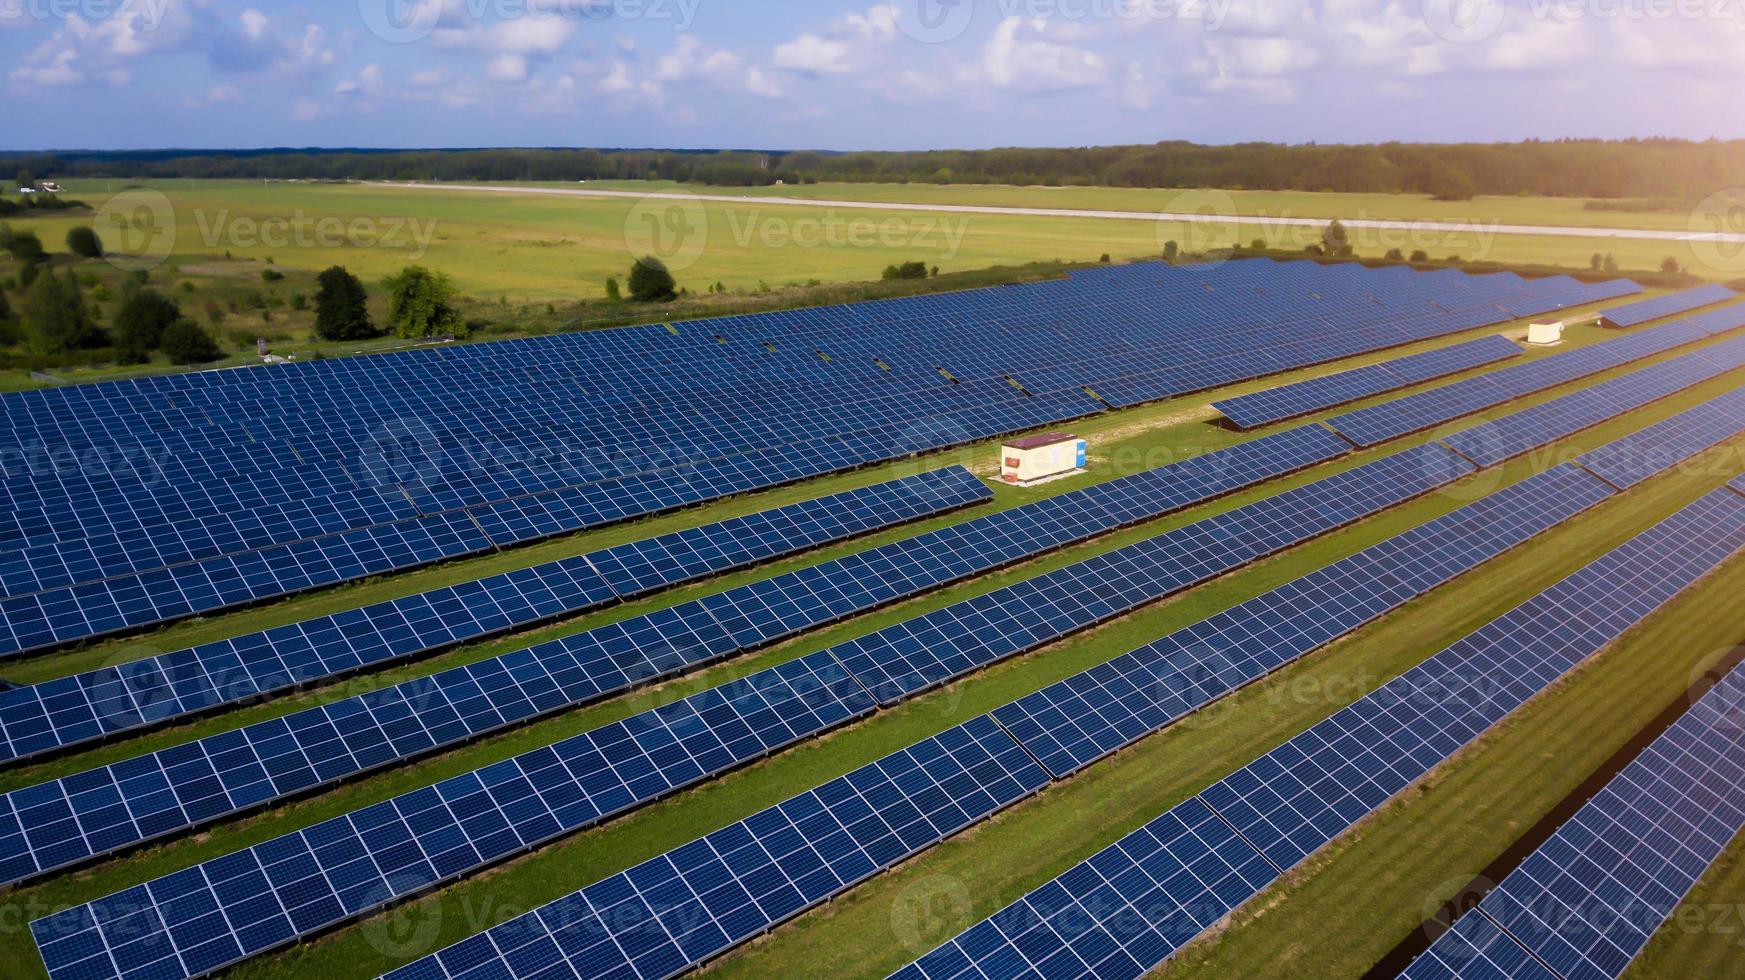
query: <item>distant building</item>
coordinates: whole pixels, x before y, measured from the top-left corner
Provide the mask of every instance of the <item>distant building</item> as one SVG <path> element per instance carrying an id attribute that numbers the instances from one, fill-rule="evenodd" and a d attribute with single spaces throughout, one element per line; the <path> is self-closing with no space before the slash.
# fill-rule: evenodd
<path id="1" fill-rule="evenodd" d="M 39 182 L 39 190 L 51 193 L 60 193 L 64 189 L 56 182 L 47 180 Z"/>
<path id="2" fill-rule="evenodd" d="M 1048 433 L 1007 442 L 1002 448 L 1001 478 L 1003 482 L 1025 486 L 1083 471 L 1087 460 L 1087 444 L 1085 440 L 1066 433 Z"/>

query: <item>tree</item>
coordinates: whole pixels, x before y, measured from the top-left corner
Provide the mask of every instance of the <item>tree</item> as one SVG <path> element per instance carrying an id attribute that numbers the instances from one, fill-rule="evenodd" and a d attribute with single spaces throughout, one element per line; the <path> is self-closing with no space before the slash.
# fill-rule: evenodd
<path id="1" fill-rule="evenodd" d="M 619 302 L 623 299 L 619 283 L 616 277 L 608 277 L 605 284 L 606 297 L 608 301 L 615 302 Z"/>
<path id="2" fill-rule="evenodd" d="M 1660 272 L 1667 274 L 1679 274 L 1682 270 L 1680 264 L 1676 257 L 1669 256 L 1664 258 L 1660 265 Z"/>
<path id="3" fill-rule="evenodd" d="M 36 233 L 28 230 L 20 232 L 13 229 L 8 225 L 0 223 L 0 248 L 7 252 L 16 261 L 28 265 L 46 260 L 47 253 Z"/>
<path id="4" fill-rule="evenodd" d="M 1260 237 L 1252 240 L 1250 247 L 1252 251 L 1265 251 L 1267 247 L 1266 241 Z"/>
<path id="5" fill-rule="evenodd" d="M 412 264 L 382 282 L 390 295 L 388 324 L 400 337 L 413 338 L 465 334 L 465 321 L 452 303 L 455 292 L 448 275 Z"/>
<path id="6" fill-rule="evenodd" d="M 75 226 L 67 232 L 66 243 L 71 253 L 82 258 L 100 258 L 104 253 L 100 238 L 93 229 L 87 226 Z"/>
<path id="7" fill-rule="evenodd" d="M 1405 257 L 1403 251 L 1398 248 L 1392 248 L 1387 251 L 1384 258 L 1388 261 L 1398 262 L 1403 261 Z"/>
<path id="8" fill-rule="evenodd" d="M 1430 260 L 1426 251 L 1419 249 L 1412 252 L 1410 258 L 1410 262 L 1416 264 L 1428 263 Z"/>
<path id="9" fill-rule="evenodd" d="M 1341 221 L 1335 219 L 1324 230 L 1322 236 L 1322 249 L 1325 254 L 1337 257 L 1344 257 L 1352 255 L 1354 250 L 1350 243 L 1347 230 Z"/>
<path id="10" fill-rule="evenodd" d="M 1173 240 L 1165 241 L 1163 252 L 1164 259 L 1167 261 L 1172 261 L 1179 255 L 1179 246 L 1177 242 Z"/>
<path id="11" fill-rule="evenodd" d="M 24 331 L 26 342 L 33 353 L 49 356 L 80 348 L 94 346 L 101 341 L 102 335 L 90 320 L 78 287 L 69 275 L 61 278 L 49 268 L 34 280 L 26 297 L 24 316 Z"/>
<path id="12" fill-rule="evenodd" d="M 1604 265 L 1604 271 L 1611 273 L 1619 272 L 1619 265 L 1614 255 L 1609 253 L 1605 256 Z"/>
<path id="13" fill-rule="evenodd" d="M 1604 256 L 1600 253 L 1594 253 L 1590 259 L 1590 268 L 1594 271 L 1598 271 L 1602 270 L 1604 262 Z"/>
<path id="14" fill-rule="evenodd" d="M 317 280 L 315 331 L 318 337 L 332 341 L 356 340 L 373 336 L 376 332 L 367 310 L 365 289 L 361 281 L 344 267 L 336 265 L 322 272 Z"/>
<path id="15" fill-rule="evenodd" d="M 1476 185 L 1472 177 L 1464 170 L 1449 166 L 1444 166 L 1436 169 L 1426 181 L 1426 188 L 1434 199 L 1444 201 L 1459 201 L 1470 200 L 1476 193 Z"/>
<path id="16" fill-rule="evenodd" d="M 894 264 L 886 267 L 881 275 L 884 280 L 907 280 L 924 279 L 928 277 L 928 268 L 925 263 L 918 261 L 911 261 L 900 264 Z"/>
<path id="17" fill-rule="evenodd" d="M 662 261 L 652 256 L 647 256 L 636 261 L 631 270 L 628 279 L 629 291 L 632 299 L 639 302 L 659 302 L 670 301 L 676 297 L 676 283 L 671 273 Z"/>
<path id="18" fill-rule="evenodd" d="M 186 365 L 211 362 L 218 359 L 221 353 L 216 342 L 208 332 L 192 320 L 184 318 L 175 321 L 164 330 L 161 337 L 161 346 L 172 362 L 179 365 Z"/>
<path id="19" fill-rule="evenodd" d="M 158 348 L 164 331 L 182 316 L 175 303 L 154 290 L 142 288 L 134 291 L 126 297 L 114 321 L 115 345 L 124 363 L 142 363 L 149 358 L 149 352 Z"/>

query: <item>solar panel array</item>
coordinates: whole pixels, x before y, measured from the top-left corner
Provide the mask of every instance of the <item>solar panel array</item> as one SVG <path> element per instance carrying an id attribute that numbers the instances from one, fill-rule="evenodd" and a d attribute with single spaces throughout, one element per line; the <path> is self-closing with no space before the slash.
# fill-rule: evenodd
<path id="1" fill-rule="evenodd" d="M 621 329 L 303 364 L 177 375 L 0 395 L 0 451 L 27 461 L 0 478 L 0 548 L 11 558 L 0 610 L 14 631 L 0 638 L 0 655 L 136 627 L 952 445 L 1426 339 L 1638 289 L 1626 280 L 1589 286 L 1564 277 L 1530 281 L 1508 274 L 1379 273 L 1359 266 L 1253 260 L 1192 269 L 1153 264 L 1114 275 L 682 324 Z"/>
<path id="2" fill-rule="evenodd" d="M 1627 328 L 1677 314 L 1736 299 L 1738 295 L 1731 289 L 1718 283 L 1703 286 L 1602 310 L 1599 317 L 1602 325 L 1614 328 Z"/>
<path id="3" fill-rule="evenodd" d="M 1523 349 L 1501 335 L 1491 335 L 1477 340 L 1320 377 L 1211 403 L 1240 429 L 1250 429 L 1296 417 L 1520 356 Z"/>
<path id="4" fill-rule="evenodd" d="M 1600 649 L 1657 610 L 1745 545 L 1745 499 L 1717 490 L 1500 618 L 1089 858 L 894 974 L 903 980 L 1033 976 L 1139 978 L 1227 913 L 1244 902 Z M 1533 975 L 1476 971 L 1473 976 Z"/>
<path id="5" fill-rule="evenodd" d="M 743 642 L 732 633 L 746 624 L 713 609 L 739 593 L 783 593 L 757 584 L 184 744 L 0 796 L 0 812 L 16 815 L 18 830 L 0 829 L 0 881 L 16 881 L 390 764 L 737 653 L 777 628 L 754 623 Z M 795 609 L 821 623 L 850 604 L 885 599 L 874 583 L 855 585 L 854 568 L 913 586 L 962 573 L 966 563 L 991 550 L 990 564 L 1010 560 L 1013 546 L 1037 549 L 1173 506 L 1181 499 L 1217 493 L 1343 450 L 1336 437 L 1317 427 L 1308 427 L 984 517 L 892 546 L 894 556 L 844 559 L 845 566 L 825 575 L 840 603 Z M 1253 537 L 1273 523 L 1273 550 L 1458 478 L 1471 468 L 1443 449 L 1422 449 L 1374 463 L 1291 494 L 1285 502 L 1264 501 L 1205 523 L 1225 534 L 1244 530 Z M 1218 554 L 1223 566 L 1182 546 L 1205 535 L 1196 526 L 1167 535 L 1178 558 L 1167 574 L 1140 580 L 1163 593 L 1240 565 L 1252 553 L 1239 548 Z M 633 740 L 618 739 L 601 752 L 609 766 L 648 775 L 650 767 Z M 670 726 L 663 708 L 628 721 L 662 732 Z M 1335 501 L 1326 517 L 1312 520 L 1300 513 L 1317 495 Z M 781 668 L 771 668 L 739 683 L 787 685 Z M 631 802 L 647 802 L 672 786 L 632 796 Z M 690 769 L 692 759 L 668 759 L 674 772 Z M 716 761 L 710 776 L 744 760 Z M 783 627 L 800 628 L 793 615 L 782 616 Z M 1100 558 L 1071 567 L 1105 568 Z M 749 606 L 753 597 L 743 596 L 728 605 Z"/>
<path id="6" fill-rule="evenodd" d="M 604 951 L 640 947 L 661 933 L 655 923 L 685 921 L 689 929 L 698 925 L 698 916 L 683 917 L 661 905 L 648 914 L 626 916 L 622 923 L 596 916 L 581 924 L 565 912 L 577 898 L 573 895 L 390 974 L 393 980 L 482 980 L 487 977 L 556 977 L 601 975 L 595 970 L 622 964 L 613 959 L 594 959 Z M 1234 892 L 1245 895 L 1278 873 L 1245 843 L 1245 853 L 1231 854 L 1230 846 L 1240 840 L 1219 820 L 1215 825 L 1177 810 L 1181 825 L 1157 836 L 1158 842 L 1172 844 L 1175 859 L 1193 858 L 1200 898 Z M 1565 467 L 1515 497 L 1518 508 L 1572 512 L 1561 499 L 1602 499 L 1613 492 L 1575 467 Z M 668 976 L 726 948 L 712 930 L 710 944 L 693 959 L 661 959 L 656 970 L 639 964 L 624 976 Z M 728 945 L 748 939 L 773 923 L 754 917 L 742 922 L 722 923 Z M 1045 746 L 1002 723 L 1001 729 L 1047 766 Z M 693 893 L 701 894 L 716 881 L 706 876 L 690 881 L 681 871 L 680 878 Z M 1482 526 L 1497 518 L 1504 508 L 1491 507 L 1479 514 L 1473 505 L 1475 525 Z M 1745 499 L 1737 502 L 1740 545 L 1745 545 Z M 1340 600 L 1330 600 L 1320 614 L 1338 619 Z M 1176 929 L 1194 926 L 1181 939 L 1199 931 L 1191 919 L 1178 919 Z M 1260 610 L 1255 619 L 1275 624 L 1284 621 Z M 1193 880 L 1172 865 L 1171 881 Z M 1210 922 L 1230 906 L 1228 902 L 1199 923 Z M 1355 596 L 1343 602 L 1360 605 L 1364 599 Z M 1079 676 L 1094 676 L 1104 668 L 1095 668 Z M 668 854 L 674 860 L 686 847 Z M 991 976 L 1010 975 L 996 970 Z M 577 958 L 583 949 L 593 952 Z"/>
<path id="7" fill-rule="evenodd" d="M 953 466 L 586 554 L 178 651 L 0 692 L 0 761 L 16 760 L 231 703 L 590 609 L 657 589 L 993 499 L 990 489 L 966 469 Z"/>
<path id="8" fill-rule="evenodd" d="M 1445 437 L 1441 441 L 1481 465 L 1496 465 L 1544 444 L 1547 434 L 1567 436 L 1745 366 L 1745 337 L 1716 344 L 1587 388 Z"/>
<path id="9" fill-rule="evenodd" d="M 842 648 L 820 653 L 450 781 L 463 787 L 503 779 L 532 781 L 543 804 L 522 810 L 547 837 L 568 832 L 874 709 L 870 689 L 885 699 L 903 695 L 884 678 L 860 674 Z M 219 813 L 226 802 L 242 807 L 343 772 L 348 738 L 362 745 L 349 762 L 364 767 L 430 747 L 469 724 L 457 700 L 433 698 L 417 703 L 388 695 L 389 711 L 360 730 L 361 713 L 346 712 L 315 734 L 320 753 L 289 751 L 303 735 L 288 726 L 258 736 L 246 731 L 208 749 L 134 760 L 130 772 L 110 767 L 8 796 L 21 832 L 9 839 L 15 878 L 45 860 L 69 863 L 81 847 L 116 847 L 154 831 L 129 810 L 146 790 L 161 831 Z M 1329 592 L 1308 578 L 1243 607 L 1247 621 L 1228 631 L 1237 650 L 1267 643 L 1280 623 L 1324 623 L 1323 643 L 1610 495 L 1605 485 L 1570 465 L 1534 478 L 1339 565 L 1341 591 Z M 1373 510 L 1464 474 L 1471 468 L 1433 445 L 1407 451 L 1301 489 L 1291 505 L 1263 501 L 1231 513 L 1224 535 L 1253 537 L 1265 524 L 1323 507 L 1331 516 L 1299 533 L 1311 534 L 1362 515 L 1353 502 L 1375 493 Z M 421 835 L 454 844 L 434 874 L 400 872 L 370 892 L 376 905 L 529 847 L 526 833 L 484 823 L 490 834 L 475 834 L 464 813 L 449 811 L 421 816 Z M 1243 682 L 1228 660 L 1204 668 L 1165 656 L 1172 670 L 1155 671 L 1143 682 L 1211 700 L 1229 689 L 1205 683 L 1214 676 L 1234 687 Z M 512 685 L 486 683 L 463 692 L 488 711 L 480 691 L 510 690 L 512 703 L 534 710 L 557 701 L 559 677 L 549 670 L 540 685 L 526 672 L 509 674 Z M 1046 731 L 1053 749 L 1015 718 L 1009 730 L 1059 775 L 1077 768 L 1060 765 L 1059 731 Z M 1127 740 L 1137 736 L 1135 721 L 1161 724 L 1178 715 L 1118 717 L 1092 698 L 1089 711 Z M 400 811 L 425 813 L 419 790 L 385 804 Z M 1088 678 L 1109 691 L 1107 664 L 1077 677 L 1079 697 Z M 756 725 L 751 715 L 770 712 L 772 704 L 788 706 L 777 724 Z M 1199 524 L 1162 537 L 1194 541 Z M 1320 602 L 1288 609 L 1290 597 L 1317 596 Z M 1035 645 L 1054 634 L 1029 622 Z M 1218 563 L 1201 561 L 1200 578 L 1216 573 Z M 1257 677 L 1279 664 L 1248 664 Z M 1043 609 L 1034 621 L 1046 622 L 1060 611 Z M 1071 595 L 1110 595 L 1094 586 Z M 351 825 L 362 811 L 331 821 Z M 327 835 L 319 826 L 299 834 Z"/>
<path id="10" fill-rule="evenodd" d="M 1500 958 L 1533 965 L 1509 976 L 1531 975 L 1587 980 L 1619 977 L 1745 824 L 1745 674 L 1735 669 L 1699 700 L 1470 911 L 1400 975 L 1414 979 L 1495 976 L 1490 967 Z"/>
<path id="11" fill-rule="evenodd" d="M 1707 339 L 1714 335 L 1687 321 L 1681 321 L 1496 371 L 1331 418 L 1327 423 L 1359 446 L 1369 447 L 1578 379 L 1607 371 L 1646 357 Z"/>

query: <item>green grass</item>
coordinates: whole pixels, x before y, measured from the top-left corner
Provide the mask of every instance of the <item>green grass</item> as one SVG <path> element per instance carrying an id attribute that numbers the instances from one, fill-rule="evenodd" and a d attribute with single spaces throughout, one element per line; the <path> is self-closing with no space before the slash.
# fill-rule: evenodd
<path id="1" fill-rule="evenodd" d="M 547 849 L 499 870 L 463 882 L 394 916 L 376 917 L 324 940 L 245 966 L 238 975 L 348 974 L 387 967 L 410 951 L 391 939 L 406 924 L 421 943 L 453 941 L 484 926 L 707 831 L 962 720 L 1451 509 L 1499 479 L 1519 479 L 1534 468 L 1524 460 L 1494 476 L 1422 500 L 1032 656 L 1017 659 L 949 688 Z M 657 689 L 569 713 L 333 790 L 312 799 L 233 822 L 9 894 L 7 906 L 34 915 L 103 894 L 528 749 L 918 613 L 1309 480 L 1377 455 L 1372 452 L 1012 570 L 843 624 Z M 1155 427 L 1099 443 L 1099 467 L 1117 467 L 1116 458 L 1160 447 L 1205 446 L 1236 437 L 1204 425 L 1204 407 L 1177 405 L 1178 420 L 1164 407 L 1102 419 L 1112 430 L 1144 423 Z M 287 710 L 300 700 L 286 699 L 8 775 L 27 782 Z M 1101 786 L 1110 791 L 1094 798 L 1096 812 L 1133 813 L 1167 802 L 1145 781 L 1110 784 L 1101 765 L 1037 802 L 1037 806 L 1082 786 Z M 1581 447 L 1598 444 L 1717 393 L 1712 384 L 1572 441 Z M 1231 728 L 1286 736 L 1296 715 L 1268 711 L 1250 720 L 1243 711 L 1213 712 L 1210 717 L 1239 720 L 1206 729 L 1206 737 L 1227 737 Z M 781 949 L 787 936 L 806 936 L 864 900 L 856 891 L 823 914 L 806 917 L 767 946 Z M 873 928 L 839 954 L 848 961 L 870 963 L 894 949 L 888 936 Z M 1213 742 L 1201 748 L 1206 767 L 1245 761 L 1246 747 Z M 485 655 L 509 644 L 484 644 L 408 669 L 411 673 Z M 1508 591 L 1519 579 L 1503 564 L 1471 578 Z M 19 962 L 36 962 L 27 935 L 5 936 Z M 1567 560 L 1568 548 L 1524 551 L 1554 565 Z M 1597 516 L 1578 523 L 1596 533 L 1610 534 L 1615 521 Z M 1034 869 L 1038 855 L 1010 846 L 1022 871 Z M 872 897 L 903 876 L 901 872 L 867 886 Z M 944 860 L 963 853 L 964 841 L 938 849 Z M 359 682 L 371 687 L 396 674 L 391 671 Z M 803 941 L 807 961 L 825 953 Z M 1081 838 L 1063 830 L 1061 846 Z M 1099 821 L 1085 833 L 1113 830 Z M 987 853 L 977 852 L 975 864 L 990 864 Z M 764 955 L 762 944 L 745 957 Z"/>

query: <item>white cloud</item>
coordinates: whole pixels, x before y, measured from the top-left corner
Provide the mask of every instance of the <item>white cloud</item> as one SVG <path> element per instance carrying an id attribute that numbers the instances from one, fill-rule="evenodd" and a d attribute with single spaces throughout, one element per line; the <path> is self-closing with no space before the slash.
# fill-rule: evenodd
<path id="1" fill-rule="evenodd" d="M 746 86 L 747 90 L 753 94 L 769 98 L 780 98 L 784 92 L 779 82 L 772 76 L 755 66 L 747 69 Z"/>
<path id="2" fill-rule="evenodd" d="M 1060 91 L 1099 85 L 1108 80 L 1107 64 L 1102 56 L 1085 48 L 1059 43 L 1046 39 L 1050 24 L 1045 20 L 1010 17 L 1001 22 L 983 49 L 979 65 L 981 78 L 993 86 L 1031 91 Z"/>
<path id="3" fill-rule="evenodd" d="M 773 65 L 778 68 L 820 74 L 845 74 L 852 70 L 848 62 L 849 45 L 846 41 L 827 39 L 814 34 L 807 33 L 776 47 L 773 54 Z"/>
<path id="4" fill-rule="evenodd" d="M 382 70 L 378 65 L 370 64 L 361 69 L 357 78 L 343 80 L 336 85 L 333 91 L 334 97 L 342 99 L 372 99 L 380 97 L 385 92 L 385 87 Z"/>
<path id="5" fill-rule="evenodd" d="M 724 49 L 711 49 L 693 35 L 687 34 L 679 36 L 673 49 L 658 59 L 655 71 L 656 79 L 663 82 L 682 83 L 701 81 L 720 83 L 736 81 L 742 73 L 742 60 L 738 55 Z"/>

